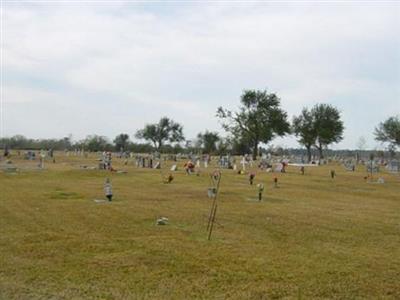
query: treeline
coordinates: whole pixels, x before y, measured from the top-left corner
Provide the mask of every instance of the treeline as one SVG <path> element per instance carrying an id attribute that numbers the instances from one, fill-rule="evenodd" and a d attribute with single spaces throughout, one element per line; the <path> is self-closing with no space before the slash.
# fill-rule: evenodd
<path id="1" fill-rule="evenodd" d="M 143 153 L 149 153 L 157 151 L 164 153 L 178 154 L 179 153 L 205 153 L 217 155 L 223 155 L 228 154 L 238 155 L 250 153 L 251 149 L 247 145 L 238 143 L 238 142 L 228 138 L 220 138 L 218 134 L 207 132 L 199 134 L 197 139 L 184 141 L 184 143 L 166 144 L 157 147 L 149 143 L 136 143 L 131 141 L 129 134 L 120 134 L 111 141 L 108 137 L 97 135 L 88 135 L 85 139 L 73 142 L 70 137 L 66 137 L 59 139 L 35 139 L 27 138 L 21 135 L 17 135 L 12 137 L 0 139 L 0 149 L 33 150 L 51 149 L 57 151 L 67 151 L 81 150 L 93 152 L 102 151 L 124 152 Z M 277 153 L 284 153 L 283 148 L 276 148 Z M 268 150 L 260 148 L 260 153 Z M 275 151 L 270 147 L 269 151 Z"/>
<path id="2" fill-rule="evenodd" d="M 222 137 L 216 132 L 211 132 L 207 130 L 200 132 L 194 140 L 186 140 L 183 131 L 182 125 L 167 117 L 162 117 L 158 122 L 146 125 L 135 133 L 135 138 L 146 142 L 144 143 L 136 143 L 131 141 L 129 135 L 125 133 L 118 134 L 112 142 L 103 136 L 91 135 L 80 141 L 74 142 L 68 137 L 59 140 L 55 139 L 34 140 L 19 136 L 0 139 L 0 145 L 15 149 L 44 149 L 63 150 L 82 149 L 88 151 L 128 151 L 141 153 L 157 151 L 167 153 L 180 153 L 235 154 L 252 154 L 254 160 L 264 152 L 274 153 L 278 149 L 263 149 L 259 145 L 267 145 L 275 138 L 293 134 L 305 149 L 307 160 L 310 161 L 316 152 L 319 158 L 323 158 L 331 144 L 338 143 L 343 139 L 344 125 L 341 119 L 341 112 L 335 107 L 329 104 L 319 103 L 310 108 L 305 107 L 301 112 L 290 121 L 286 112 L 282 109 L 280 97 L 273 93 L 269 93 L 265 90 L 245 90 L 241 96 L 239 109 L 234 111 L 221 107 L 217 109 L 216 115 L 228 136 Z M 387 144 L 389 152 L 393 155 L 400 144 L 400 117 L 393 116 L 378 125 L 374 132 L 376 140 Z"/>
<path id="3" fill-rule="evenodd" d="M 27 138 L 21 135 L 17 135 L 12 137 L 0 139 L 0 148 L 18 149 L 31 150 L 51 149 L 61 151 L 66 150 L 71 151 L 78 149 L 92 152 L 99 151 L 119 151 L 118 146 L 108 139 L 107 137 L 98 135 L 88 135 L 85 139 L 75 142 L 69 137 L 65 137 L 61 139 L 33 139 Z M 141 153 L 151 152 L 155 149 L 148 143 L 135 143 L 128 141 L 125 145 L 125 151 L 129 151 Z"/>
<path id="4" fill-rule="evenodd" d="M 172 145 L 168 144 L 164 145 L 159 149 L 148 143 L 135 143 L 130 140 L 128 134 L 120 134 L 112 141 L 103 136 L 95 135 L 90 135 L 83 139 L 74 143 L 69 136 L 61 139 L 30 139 L 21 135 L 17 135 L 9 138 L 4 138 L 0 139 L 0 149 L 9 148 L 9 149 L 32 150 L 52 149 L 56 151 L 67 151 L 81 150 L 93 152 L 102 151 L 111 151 L 115 152 L 124 151 L 136 153 L 151 153 L 155 151 L 172 154 L 207 153 L 218 155 L 224 155 L 228 154 L 235 155 L 241 155 L 251 153 L 251 148 L 245 144 L 241 144 L 236 140 L 225 138 L 221 138 L 213 133 L 207 132 L 198 135 L 198 138 L 194 141 L 185 141 L 185 145 L 176 144 Z M 377 158 L 388 158 L 393 157 L 392 151 L 360 150 L 338 150 L 326 149 L 325 155 L 331 157 L 335 156 L 344 157 L 351 157 L 363 159 L 368 159 L 372 155 Z M 277 156 L 294 156 L 307 158 L 308 154 L 307 150 L 303 148 L 285 148 L 272 145 L 268 147 L 260 147 L 257 155 L 270 154 Z M 310 152 L 313 158 L 319 158 L 319 151 L 315 149 Z"/>

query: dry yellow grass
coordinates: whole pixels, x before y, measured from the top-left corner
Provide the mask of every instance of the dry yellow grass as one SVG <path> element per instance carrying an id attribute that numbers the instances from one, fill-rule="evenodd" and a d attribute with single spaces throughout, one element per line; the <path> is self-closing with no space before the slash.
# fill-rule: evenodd
<path id="1" fill-rule="evenodd" d="M 265 299 L 276 298 L 299 299 L 351 299 L 362 298 L 400 299 L 400 177 L 389 174 L 380 174 L 385 180 L 384 184 L 368 183 L 364 181 L 365 171 L 363 167 L 353 173 L 347 172 L 339 165 L 307 168 L 304 176 L 295 168 L 289 168 L 288 174 L 279 174 L 280 188 L 273 188 L 273 174 L 258 172 L 254 183 L 265 183 L 263 202 L 251 201 L 257 197 L 256 186 L 249 186 L 247 177 L 224 169 L 221 185 L 216 227 L 211 241 L 207 241 L 206 224 L 211 203 L 206 194 L 209 182 L 206 170 L 199 176 L 188 176 L 178 170 L 172 184 L 163 184 L 159 170 L 138 169 L 133 166 L 123 166 L 121 161 L 116 160 L 117 167 L 127 170 L 127 174 L 111 174 L 105 171 L 79 169 L 79 164 L 97 165 L 94 158 L 68 157 L 58 154 L 56 165 L 48 162 L 44 171 L 30 170 L 35 164 L 14 158 L 15 162 L 24 168 L 16 175 L 0 173 L 0 248 L 0 299 L 9 299 Z M 112 181 L 115 200 L 111 203 L 98 204 L 92 200 L 103 198 L 103 182 L 108 175 Z M 166 226 L 155 226 L 155 219 L 160 216 L 167 216 L 171 223 Z M 337 177 L 332 181 L 328 173 L 331 168 L 336 169 Z"/>

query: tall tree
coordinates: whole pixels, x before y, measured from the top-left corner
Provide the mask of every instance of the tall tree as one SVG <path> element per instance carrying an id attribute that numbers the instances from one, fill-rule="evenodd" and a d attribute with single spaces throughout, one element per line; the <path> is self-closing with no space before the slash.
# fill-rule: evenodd
<path id="1" fill-rule="evenodd" d="M 119 151 L 124 151 L 128 149 L 129 143 L 129 135 L 127 134 L 122 133 L 117 136 L 116 137 L 113 142 L 114 142 L 116 150 Z"/>
<path id="2" fill-rule="evenodd" d="M 304 145 L 307 151 L 308 162 L 312 161 L 311 160 L 311 148 L 315 145 L 317 136 L 315 128 L 314 119 L 312 114 L 307 108 L 303 108 L 302 112 L 299 116 L 295 116 L 293 119 L 292 126 L 294 134 L 299 138 L 298 141 L 300 144 Z"/>
<path id="3" fill-rule="evenodd" d="M 400 117 L 398 116 L 394 116 L 389 118 L 385 121 L 380 123 L 375 129 L 375 139 L 378 141 L 389 143 L 389 150 L 394 151 L 395 151 L 396 147 L 400 145 Z"/>
<path id="4" fill-rule="evenodd" d="M 203 150 L 205 154 L 206 153 L 211 154 L 216 152 L 217 148 L 217 143 L 220 139 L 220 138 L 217 132 L 211 132 L 207 130 L 203 133 L 199 133 L 197 137 L 199 145 Z"/>
<path id="5" fill-rule="evenodd" d="M 282 136 L 290 131 L 290 126 L 287 120 L 287 113 L 280 108 L 280 100 L 274 93 L 268 94 L 266 90 L 245 90 L 241 97 L 241 105 L 238 112 L 233 112 L 223 108 L 219 107 L 217 111 L 217 115 L 222 121 L 223 128 L 234 136 L 241 139 L 249 141 L 253 149 L 253 160 L 257 159 L 258 147 L 260 143 L 267 143 L 277 136 Z"/>
<path id="6" fill-rule="evenodd" d="M 184 140 L 183 129 L 181 125 L 166 117 L 162 117 L 158 123 L 144 125 L 146 126 L 142 129 L 137 131 L 135 136 L 140 139 L 144 139 L 153 143 L 155 148 L 159 151 L 166 142 L 179 142 Z"/>
<path id="7" fill-rule="evenodd" d="M 311 113 L 313 119 L 316 136 L 316 140 L 315 147 L 319 150 L 320 158 L 324 158 L 323 153 L 323 149 L 332 143 L 336 143 L 340 142 L 343 138 L 344 125 L 341 119 L 340 113 L 338 109 L 328 104 L 317 104 L 312 108 Z"/>

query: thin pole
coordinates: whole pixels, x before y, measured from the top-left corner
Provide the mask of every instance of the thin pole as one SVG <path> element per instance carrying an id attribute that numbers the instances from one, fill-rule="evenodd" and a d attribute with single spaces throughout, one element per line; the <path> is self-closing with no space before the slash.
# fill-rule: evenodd
<path id="1" fill-rule="evenodd" d="M 373 179 L 373 171 L 372 166 L 373 168 L 372 160 L 371 158 L 370 166 L 371 180 Z"/>
<path id="2" fill-rule="evenodd" d="M 217 209 L 217 205 L 215 205 L 214 213 L 213 215 L 211 224 L 208 236 L 208 240 L 212 239 L 211 238 L 211 236 L 212 232 L 215 219 L 215 217 Z"/>
<path id="3" fill-rule="evenodd" d="M 207 229 L 209 231 L 208 236 L 208 240 L 210 240 L 216 215 L 217 209 L 217 198 L 219 190 L 220 182 L 221 178 L 221 174 L 219 171 L 219 175 L 216 187 L 216 191 L 214 197 L 214 199 L 210 214 Z"/>
<path id="4" fill-rule="evenodd" d="M 213 199 L 213 201 L 209 217 L 207 228 L 208 231 L 210 227 L 210 225 L 216 204 L 218 191 L 219 187 L 219 185 L 221 174 L 219 174 L 219 178 L 217 184 L 215 192 Z"/>

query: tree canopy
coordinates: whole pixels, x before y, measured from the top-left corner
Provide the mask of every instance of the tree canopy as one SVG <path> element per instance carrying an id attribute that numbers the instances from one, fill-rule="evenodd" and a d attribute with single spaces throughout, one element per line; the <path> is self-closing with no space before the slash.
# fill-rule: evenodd
<path id="1" fill-rule="evenodd" d="M 394 116 L 389 118 L 385 121 L 380 123 L 375 129 L 375 139 L 382 142 L 389 143 L 389 146 L 390 150 L 395 150 L 397 146 L 400 146 L 400 117 L 398 116 Z"/>
<path id="2" fill-rule="evenodd" d="M 315 145 L 316 141 L 317 135 L 315 128 L 314 119 L 312 114 L 307 108 L 303 108 L 302 113 L 298 116 L 293 117 L 293 124 L 292 126 L 294 134 L 298 137 L 298 142 L 303 145 L 304 145 L 307 151 L 308 161 L 311 162 L 311 148 Z"/>
<path id="3" fill-rule="evenodd" d="M 83 148 L 90 151 L 101 151 L 108 150 L 112 149 L 112 145 L 110 144 L 108 140 L 105 136 L 93 135 L 88 135 L 82 142 Z"/>
<path id="4" fill-rule="evenodd" d="M 203 133 L 199 133 L 197 137 L 198 141 L 198 144 L 202 149 L 204 153 L 212 154 L 216 152 L 217 148 L 217 144 L 220 140 L 220 138 L 217 132 L 211 132 L 207 130 Z"/>
<path id="5" fill-rule="evenodd" d="M 155 148 L 159 151 L 165 143 L 170 142 L 179 142 L 184 140 L 183 129 L 182 125 L 173 121 L 167 117 L 162 117 L 158 123 L 150 124 L 146 124 L 144 128 L 137 131 L 135 136 L 140 139 L 143 139 L 152 142 Z"/>
<path id="6" fill-rule="evenodd" d="M 319 152 L 321 158 L 323 158 L 323 149 L 329 145 L 341 141 L 343 137 L 344 126 L 338 109 L 328 104 L 317 104 L 310 110 L 303 108 L 301 115 L 293 117 L 292 128 L 294 133 L 298 138 L 298 142 L 306 147 L 309 162 L 311 159 L 311 148 L 314 146 Z"/>
<path id="7" fill-rule="evenodd" d="M 267 143 L 277 136 L 282 136 L 290 131 L 290 126 L 287 120 L 287 113 L 280 108 L 280 100 L 275 93 L 269 93 L 265 90 L 245 90 L 241 97 L 241 105 L 236 113 L 229 110 L 219 107 L 217 111 L 217 117 L 221 119 L 223 128 L 237 138 L 248 141 L 253 150 L 253 159 L 257 158 L 259 143 Z"/>
<path id="8" fill-rule="evenodd" d="M 116 137 L 113 142 L 114 142 L 116 150 L 119 151 L 124 151 L 128 149 L 129 145 L 129 135 L 127 134 L 122 133 L 117 136 Z"/>
<path id="9" fill-rule="evenodd" d="M 320 155 L 320 158 L 323 158 L 323 149 L 332 143 L 336 143 L 340 142 L 343 138 L 344 125 L 341 119 L 340 113 L 338 109 L 328 104 L 316 104 L 311 110 L 311 114 L 313 118 L 316 141 L 315 146 L 319 151 Z"/>

